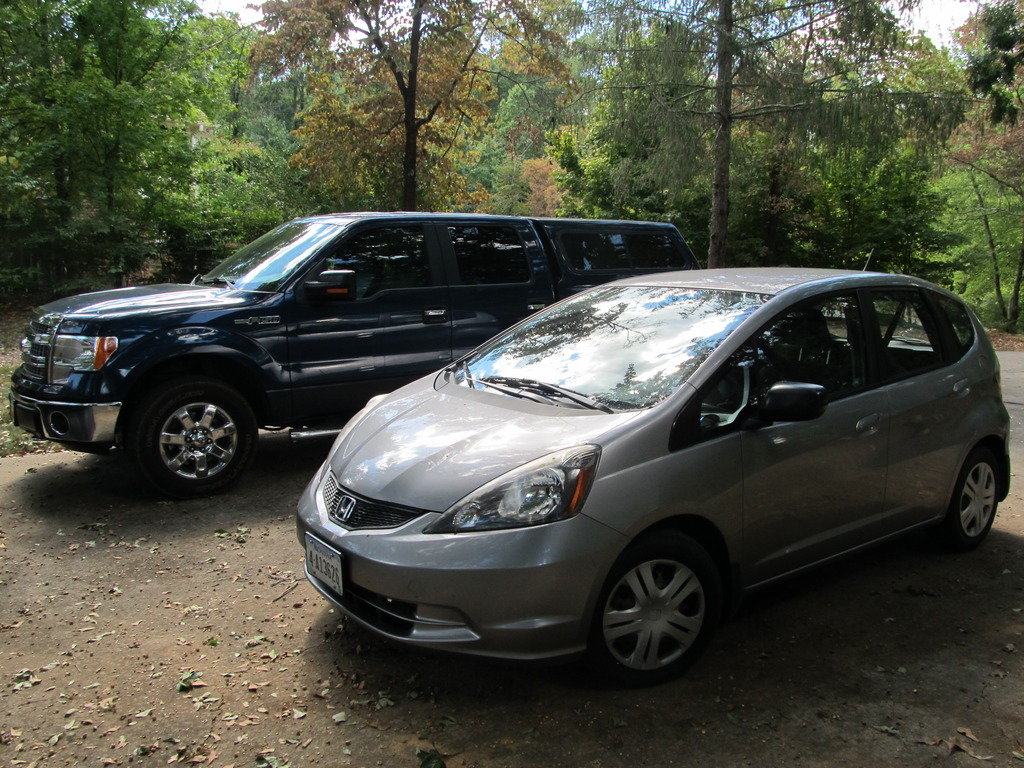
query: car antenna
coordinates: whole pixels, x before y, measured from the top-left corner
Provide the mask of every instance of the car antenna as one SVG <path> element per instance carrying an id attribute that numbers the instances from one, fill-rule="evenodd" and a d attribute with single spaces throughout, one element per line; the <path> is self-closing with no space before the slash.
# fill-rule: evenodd
<path id="1" fill-rule="evenodd" d="M 867 271 L 873 254 L 873 248 L 869 252 L 863 268 L 862 267 L 862 271 Z"/>

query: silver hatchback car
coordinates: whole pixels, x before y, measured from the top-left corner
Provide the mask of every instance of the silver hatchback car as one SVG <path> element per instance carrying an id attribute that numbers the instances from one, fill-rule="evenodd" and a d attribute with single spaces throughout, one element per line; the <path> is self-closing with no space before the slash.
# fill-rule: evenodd
<path id="1" fill-rule="evenodd" d="M 346 427 L 298 503 L 298 532 L 311 584 L 356 621 L 389 638 L 424 647 L 514 659 L 586 656 L 599 672 L 626 684 L 650 684 L 682 673 L 704 650 L 720 619 L 744 592 L 914 528 L 930 527 L 953 549 L 969 549 L 982 542 L 1009 487 L 1008 416 L 1001 400 L 998 361 L 979 322 L 957 297 L 912 277 L 825 270 L 747 269 L 659 274 L 607 284 L 560 302 L 518 324 L 440 372 L 370 402 Z"/>

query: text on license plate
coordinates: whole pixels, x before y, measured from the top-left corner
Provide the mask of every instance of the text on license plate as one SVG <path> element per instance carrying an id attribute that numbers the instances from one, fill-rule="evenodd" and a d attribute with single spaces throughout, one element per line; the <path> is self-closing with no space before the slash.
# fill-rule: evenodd
<path id="1" fill-rule="evenodd" d="M 306 533 L 305 541 L 306 545 L 306 562 L 310 574 L 328 586 L 338 595 L 343 594 L 342 558 L 340 553 Z"/>

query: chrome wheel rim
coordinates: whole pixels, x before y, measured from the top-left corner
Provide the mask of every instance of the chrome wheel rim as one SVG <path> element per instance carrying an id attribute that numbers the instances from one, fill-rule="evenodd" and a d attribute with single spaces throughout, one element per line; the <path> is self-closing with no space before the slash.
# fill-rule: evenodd
<path id="1" fill-rule="evenodd" d="M 680 658 L 694 643 L 703 624 L 706 606 L 703 588 L 695 574 L 682 563 L 665 559 L 641 563 L 625 573 L 612 589 L 605 604 L 602 617 L 603 635 L 607 649 L 616 660 L 629 668 L 639 670 L 655 670 L 670 664 Z"/>
<path id="2" fill-rule="evenodd" d="M 196 402 L 178 408 L 164 422 L 159 439 L 161 458 L 166 468 L 178 476 L 190 480 L 209 478 L 219 473 L 229 464 L 237 449 L 238 437 L 236 426 L 227 412 L 215 404 Z"/>
<path id="3" fill-rule="evenodd" d="M 969 537 L 974 537 L 983 533 L 991 520 L 994 510 L 996 493 L 994 472 L 989 464 L 982 462 L 974 466 L 966 476 L 960 499 L 960 519 L 963 532 Z"/>

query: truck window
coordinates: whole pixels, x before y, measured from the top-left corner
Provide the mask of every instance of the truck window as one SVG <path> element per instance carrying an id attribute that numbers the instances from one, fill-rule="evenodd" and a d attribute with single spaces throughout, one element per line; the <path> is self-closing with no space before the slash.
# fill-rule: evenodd
<path id="1" fill-rule="evenodd" d="M 356 276 L 356 299 L 367 298 L 383 290 L 401 288 L 425 287 L 433 285 L 423 229 L 417 226 L 403 227 L 385 227 L 359 233 L 345 240 L 336 252 L 326 260 L 326 268 L 352 270 Z"/>
<path id="2" fill-rule="evenodd" d="M 499 226 L 460 225 L 448 227 L 462 284 L 472 285 L 514 283 L 524 283 L 530 280 L 530 271 L 525 248 L 517 232 L 513 227 Z"/>
<path id="3" fill-rule="evenodd" d="M 668 234 L 660 232 L 568 231 L 560 235 L 562 250 L 570 266 L 577 271 L 609 271 L 647 269 L 686 269 L 687 265 L 684 254 Z"/>

